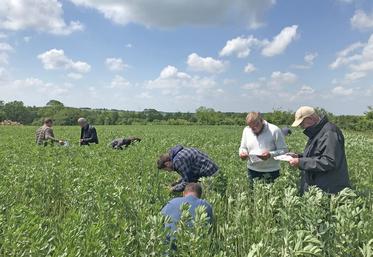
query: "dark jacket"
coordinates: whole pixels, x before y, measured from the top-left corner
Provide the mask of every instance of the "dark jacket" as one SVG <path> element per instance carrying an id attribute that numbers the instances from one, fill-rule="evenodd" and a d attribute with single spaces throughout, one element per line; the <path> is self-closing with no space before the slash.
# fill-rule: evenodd
<path id="1" fill-rule="evenodd" d="M 81 129 L 81 134 L 80 139 L 84 139 L 83 140 L 81 143 L 81 145 L 88 145 L 91 143 L 99 144 L 97 143 L 99 142 L 98 139 L 96 129 L 92 126 L 88 124 L 82 128 Z"/>
<path id="2" fill-rule="evenodd" d="M 183 191 L 187 183 L 193 182 L 197 182 L 202 177 L 206 177 L 214 175 L 218 171 L 218 167 L 206 154 L 195 148 L 185 148 L 180 145 L 178 145 L 170 149 L 170 155 L 172 162 L 173 168 L 181 177 L 177 184 L 173 186 L 172 190 L 175 192 L 179 192 Z"/>
<path id="3" fill-rule="evenodd" d="M 333 124 L 329 122 L 327 118 L 323 117 L 319 123 L 309 128 L 305 129 L 304 134 L 308 136 L 309 138 L 303 154 L 300 158 L 299 166 L 302 171 L 301 186 L 301 191 L 302 193 L 308 189 L 308 186 L 316 186 L 328 193 L 336 194 L 343 189 L 350 186 L 350 183 L 344 145 L 344 137 L 340 129 Z"/>

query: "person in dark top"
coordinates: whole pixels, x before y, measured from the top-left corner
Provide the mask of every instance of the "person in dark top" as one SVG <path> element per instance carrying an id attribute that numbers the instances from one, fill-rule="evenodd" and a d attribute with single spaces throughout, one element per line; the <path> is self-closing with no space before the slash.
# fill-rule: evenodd
<path id="1" fill-rule="evenodd" d="M 190 183 L 185 186 L 183 193 L 183 197 L 178 197 L 173 199 L 166 204 L 161 211 L 162 214 L 171 218 L 171 222 L 165 225 L 166 228 L 170 228 L 172 231 L 176 231 L 177 225 L 182 215 L 182 211 L 181 207 L 185 204 L 189 205 L 189 211 L 193 220 L 195 216 L 195 212 L 196 208 L 200 206 L 204 207 L 207 215 L 208 220 L 207 220 L 210 225 L 212 223 L 213 215 L 213 210 L 211 205 L 207 201 L 200 199 L 202 195 L 202 188 L 200 184 L 194 183 Z M 192 225 L 192 223 L 189 224 Z"/>
<path id="2" fill-rule="evenodd" d="M 169 150 L 169 153 L 163 154 L 157 162 L 158 169 L 161 169 L 169 171 L 175 171 L 181 176 L 180 180 L 172 184 L 171 191 L 176 192 L 181 192 L 184 190 L 186 183 L 197 182 L 202 177 L 212 176 L 218 172 L 218 167 L 206 154 L 195 148 L 185 148 L 181 145 L 177 145 Z"/>
<path id="3" fill-rule="evenodd" d="M 81 127 L 80 144 L 81 145 L 88 145 L 91 143 L 99 144 L 98 143 L 99 141 L 98 140 L 97 133 L 95 128 L 89 124 L 85 118 L 79 118 L 78 121 L 79 126 Z"/>
<path id="4" fill-rule="evenodd" d="M 140 142 L 141 140 L 141 138 L 131 136 L 127 138 L 120 138 L 113 140 L 110 144 L 110 146 L 114 149 L 123 150 L 123 147 L 126 148 L 130 145 L 136 142 Z"/>
<path id="5" fill-rule="evenodd" d="M 301 193 L 306 192 L 309 186 L 316 186 L 321 189 L 326 193 L 335 194 L 347 187 L 350 187 L 350 182 L 345 151 L 343 132 L 335 125 L 327 120 L 326 116 L 322 117 L 318 116 L 312 107 L 304 106 L 297 110 L 295 116 L 295 120 L 292 126 L 301 126 L 304 130 L 304 134 L 309 138 L 303 154 L 293 154 L 289 162 L 291 166 L 301 169 L 301 186 L 300 184 Z"/>

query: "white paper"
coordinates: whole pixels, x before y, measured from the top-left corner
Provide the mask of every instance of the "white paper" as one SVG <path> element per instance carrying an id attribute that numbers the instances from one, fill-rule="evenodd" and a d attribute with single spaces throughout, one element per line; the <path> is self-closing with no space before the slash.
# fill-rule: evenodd
<path id="1" fill-rule="evenodd" d="M 290 155 L 284 154 L 285 155 L 280 155 L 273 158 L 276 160 L 285 161 L 289 162 L 292 158 Z"/>
<path id="2" fill-rule="evenodd" d="M 249 155 L 250 161 L 253 163 L 260 162 L 264 161 L 262 159 L 257 156 L 261 156 L 263 153 L 263 151 L 259 150 L 252 150 L 253 151 L 250 151 Z"/>

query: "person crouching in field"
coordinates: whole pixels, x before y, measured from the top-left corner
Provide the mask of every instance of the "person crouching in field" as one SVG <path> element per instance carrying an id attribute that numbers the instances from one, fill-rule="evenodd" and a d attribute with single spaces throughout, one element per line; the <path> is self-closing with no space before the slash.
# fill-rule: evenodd
<path id="1" fill-rule="evenodd" d="M 295 127 L 299 126 L 304 129 L 304 134 L 309 138 L 303 154 L 290 154 L 293 158 L 289 160 L 290 166 L 301 169 L 301 182 L 300 189 L 302 194 L 307 190 L 309 186 L 316 186 L 326 192 L 333 194 L 337 193 L 346 187 L 350 187 L 350 183 L 344 144 L 344 137 L 342 132 L 337 126 L 330 122 L 326 116 L 322 117 L 316 114 L 314 108 L 306 106 L 298 108 L 295 114 L 295 122 L 291 125 Z"/>
<path id="2" fill-rule="evenodd" d="M 287 153 L 287 146 L 285 142 L 284 136 L 280 128 L 264 120 L 259 112 L 249 112 L 246 118 L 247 127 L 243 131 L 240 148 L 239 149 L 239 155 L 242 160 L 248 160 L 247 167 L 248 165 L 248 174 L 251 185 L 255 178 L 264 179 L 268 182 L 272 182 L 280 175 L 280 161 L 274 159 L 274 157 Z"/>
<path id="3" fill-rule="evenodd" d="M 95 128 L 89 124 L 85 118 L 79 118 L 78 121 L 78 123 L 81 128 L 80 145 L 88 145 L 91 143 L 99 144 L 98 143 L 98 138 L 97 133 Z"/>
<path id="4" fill-rule="evenodd" d="M 141 138 L 130 136 L 132 137 L 124 138 L 120 138 L 113 140 L 110 144 L 110 145 L 113 149 L 122 150 L 123 150 L 123 147 L 126 148 L 130 145 L 136 142 L 140 142 L 141 140 Z"/>
<path id="5" fill-rule="evenodd" d="M 43 124 L 43 126 L 36 130 L 36 142 L 38 145 L 42 145 L 44 146 L 48 145 L 48 141 L 49 142 L 52 144 L 56 142 L 57 142 L 61 145 L 64 145 L 64 141 L 62 140 L 57 139 L 54 137 L 54 133 L 52 128 L 53 124 L 53 120 L 49 118 L 45 118 Z"/>
<path id="6" fill-rule="evenodd" d="M 166 223 L 166 227 L 170 227 L 172 231 L 176 231 L 176 226 L 181 217 L 181 211 L 182 213 L 181 206 L 184 204 L 189 204 L 189 211 L 193 219 L 195 215 L 195 209 L 199 206 L 205 207 L 208 218 L 208 222 L 212 224 L 213 212 L 212 207 L 206 200 L 200 199 L 202 195 L 202 186 L 197 183 L 188 183 L 185 187 L 183 193 L 183 197 L 178 197 L 173 199 L 166 204 L 163 208 L 161 212 L 163 215 L 171 217 L 171 223 L 167 224 Z"/>
<path id="7" fill-rule="evenodd" d="M 177 229 L 177 224 L 180 220 L 182 215 L 182 206 L 186 203 L 189 207 L 188 209 L 191 216 L 192 220 L 194 220 L 197 207 L 203 207 L 207 215 L 207 224 L 211 224 L 213 219 L 213 209 L 211 205 L 207 201 L 200 199 L 202 195 L 202 188 L 200 184 L 196 183 L 190 183 L 185 186 L 183 193 L 183 197 L 178 197 L 173 199 L 166 204 L 161 211 L 162 214 L 171 218 L 171 223 L 165 224 L 165 228 L 169 228 L 171 232 L 175 232 Z M 173 241 L 171 245 L 173 250 L 176 250 L 176 246 L 175 241 Z M 175 240 L 177 238 L 172 238 L 168 234 L 167 240 Z M 192 227 L 193 221 L 187 224 Z"/>
<path id="8" fill-rule="evenodd" d="M 184 189 L 187 183 L 196 182 L 202 177 L 208 177 L 213 175 L 218 172 L 218 167 L 206 154 L 195 148 L 185 148 L 180 145 L 178 145 L 170 149 L 169 153 L 163 154 L 157 162 L 158 169 L 161 169 L 169 171 L 175 171 L 181 176 L 180 180 L 172 184 L 171 191 L 174 192 L 182 192 Z"/>

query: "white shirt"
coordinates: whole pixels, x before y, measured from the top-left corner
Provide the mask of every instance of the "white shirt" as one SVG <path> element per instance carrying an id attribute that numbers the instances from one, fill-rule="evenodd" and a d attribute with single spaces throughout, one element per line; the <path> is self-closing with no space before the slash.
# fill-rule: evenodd
<path id="1" fill-rule="evenodd" d="M 253 132 L 250 127 L 247 126 L 243 131 L 239 153 L 245 152 L 247 153 L 267 150 L 271 155 L 269 159 L 257 162 L 253 162 L 249 157 L 248 159 L 248 168 L 255 171 L 262 172 L 270 172 L 275 171 L 280 169 L 280 161 L 274 160 L 273 158 L 279 155 L 285 154 L 288 151 L 284 136 L 280 128 L 266 121 L 262 121 L 264 126 L 262 131 L 258 136 Z"/>

